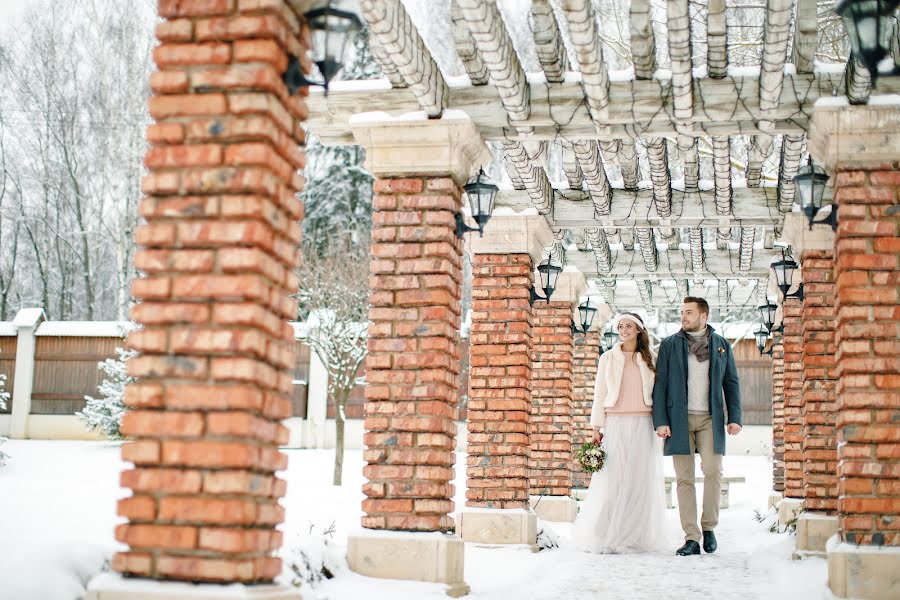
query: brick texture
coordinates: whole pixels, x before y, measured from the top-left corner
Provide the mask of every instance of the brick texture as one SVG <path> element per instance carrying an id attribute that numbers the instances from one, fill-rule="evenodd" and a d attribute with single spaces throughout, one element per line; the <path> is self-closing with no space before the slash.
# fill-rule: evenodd
<path id="1" fill-rule="evenodd" d="M 801 411 L 801 430 L 803 459 L 803 485 L 805 493 L 805 509 L 833 514 L 837 507 L 837 452 L 834 433 L 836 376 L 834 255 L 834 251 L 804 251 L 801 257 L 804 286 L 801 326 L 803 342 L 802 363 L 802 385 L 803 405 Z"/>
<path id="2" fill-rule="evenodd" d="M 552 302 L 536 302 L 533 308 L 532 346 L 532 405 L 530 421 L 529 493 L 533 495 L 570 496 L 572 484 L 571 461 L 572 454 L 573 334 L 571 328 L 573 308 L 570 302 Z"/>
<path id="3" fill-rule="evenodd" d="M 773 462 L 773 491 L 784 493 L 785 488 L 784 439 L 784 351 L 782 334 L 777 332 L 772 335 L 773 339 L 772 343 L 773 387 L 772 391 L 773 413 L 773 438 L 772 442 Z"/>
<path id="4" fill-rule="evenodd" d="M 848 543 L 900 546 L 900 379 L 900 276 L 900 165 L 888 163 L 865 170 L 840 170 L 836 176 L 835 197 L 839 207 L 835 257 L 837 372 L 837 395 L 838 501 L 839 529 L 842 539 Z"/>
<path id="5" fill-rule="evenodd" d="M 784 465 L 785 497 L 801 498 L 805 496 L 803 488 L 803 445 L 801 412 L 803 408 L 802 379 L 802 359 L 803 345 L 801 324 L 802 302 L 796 299 L 788 299 L 783 303 L 784 325 L 783 341 L 784 367 L 783 381 L 784 413 L 783 434 L 784 438 Z"/>
<path id="6" fill-rule="evenodd" d="M 599 357 L 600 339 L 600 331 L 590 331 L 584 335 L 576 335 L 573 348 L 572 380 L 573 384 L 572 405 L 572 484 L 574 488 L 586 489 L 590 484 L 591 475 L 583 471 L 578 463 L 574 459 L 574 452 L 583 444 L 591 439 L 590 415 L 593 401 L 593 393 Z"/>
<path id="7" fill-rule="evenodd" d="M 134 281 L 132 292 L 138 301 L 131 315 L 144 329 L 129 336 L 129 345 L 141 354 L 129 363 L 129 373 L 139 379 L 126 390 L 122 433 L 133 439 L 122 446 L 123 459 L 135 465 L 121 474 L 121 484 L 133 494 L 119 502 L 118 514 L 128 520 L 116 528 L 116 538 L 130 548 L 114 556 L 113 569 L 125 574 L 152 578 L 229 583 L 271 581 L 281 570 L 281 560 L 271 555 L 282 543 L 276 527 L 285 517 L 279 502 L 286 485 L 274 475 L 287 464 L 277 445 L 287 442 L 287 430 L 279 421 L 290 415 L 292 332 L 286 321 L 296 318 L 296 269 L 303 207 L 296 197 L 304 182 L 298 172 L 305 164 L 300 123 L 307 115 L 303 94 L 290 97 L 280 78 L 288 53 L 305 57 L 305 27 L 286 1 L 273 0 L 244 11 L 245 3 L 231 0 L 159 0 L 158 39 L 149 109 L 156 122 L 147 128 L 148 149 L 140 212 L 147 222 L 136 233 L 135 267 L 147 275 Z M 239 44 L 258 44 L 268 52 L 238 50 Z"/>
<path id="8" fill-rule="evenodd" d="M 532 404 L 531 391 L 532 311 L 528 301 L 533 269 L 532 259 L 528 254 L 478 255 L 473 256 L 472 323 L 470 338 L 470 379 L 468 412 L 467 507 L 528 508 L 529 482 L 528 477 L 529 423 Z"/>
<path id="9" fill-rule="evenodd" d="M 458 400 L 461 275 L 461 241 L 455 237 L 454 214 L 460 207 L 460 189 L 450 178 L 386 178 L 375 181 L 375 189 L 370 276 L 370 327 L 366 365 L 365 444 L 364 493 L 362 525 L 366 528 L 417 531 L 440 531 L 452 528 L 453 469 L 456 428 L 454 417 Z"/>

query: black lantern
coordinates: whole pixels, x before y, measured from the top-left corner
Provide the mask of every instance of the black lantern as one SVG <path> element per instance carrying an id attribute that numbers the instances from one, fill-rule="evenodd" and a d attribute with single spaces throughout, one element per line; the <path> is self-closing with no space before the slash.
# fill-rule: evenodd
<path id="1" fill-rule="evenodd" d="M 773 351 L 773 348 L 770 348 L 768 352 L 764 351 L 765 349 L 766 343 L 769 337 L 769 333 L 766 327 L 760 324 L 760 328 L 754 332 L 754 336 L 756 341 L 756 345 L 761 355 L 771 355 Z"/>
<path id="2" fill-rule="evenodd" d="M 849 35 L 853 56 L 859 59 L 867 68 L 874 84 L 878 76 L 878 64 L 889 53 L 893 14 L 899 4 L 900 0 L 841 0 L 836 3 L 835 12 L 843 18 L 845 28 Z"/>
<path id="3" fill-rule="evenodd" d="M 461 212 L 456 214 L 456 234 L 460 239 L 467 231 L 479 231 L 479 237 L 483 237 L 484 227 L 489 220 L 493 211 L 494 201 L 499 187 L 488 180 L 484 170 L 480 169 L 478 175 L 467 183 L 463 188 L 469 203 L 472 219 L 478 224 L 477 228 L 469 227 L 465 223 Z"/>
<path id="4" fill-rule="evenodd" d="M 799 269 L 799 265 L 791 258 L 788 257 L 782 248 L 782 260 L 774 262 L 771 266 L 775 273 L 777 284 L 782 293 L 783 299 L 803 299 L 803 284 L 801 283 L 796 291 L 792 293 L 788 293 L 793 286 L 793 273 Z"/>
<path id="5" fill-rule="evenodd" d="M 539 273 L 541 288 L 545 295 L 542 297 L 537 294 L 534 286 L 531 287 L 530 294 L 530 304 L 533 305 L 536 300 L 542 299 L 549 303 L 550 297 L 555 289 L 557 279 L 562 270 L 562 266 L 554 262 L 550 259 L 546 259 L 539 264 L 537 268 Z"/>
<path id="6" fill-rule="evenodd" d="M 613 330 L 611 326 L 607 330 L 603 335 L 603 339 L 607 350 L 612 349 L 614 345 L 618 342 L 619 336 L 617 332 Z"/>
<path id="7" fill-rule="evenodd" d="M 814 224 L 829 224 L 834 231 L 837 225 L 837 206 L 826 200 L 824 195 L 825 187 L 829 177 L 822 168 L 814 165 L 810 155 L 807 165 L 801 167 L 793 178 L 800 198 L 801 208 L 808 218 L 810 231 Z M 827 205 L 831 205 L 831 211 L 825 219 L 820 221 L 815 221 L 816 215 Z"/>
<path id="8" fill-rule="evenodd" d="M 774 322 L 777 309 L 777 305 L 768 301 L 767 303 L 759 306 L 758 309 L 763 324 L 769 333 L 771 332 L 774 325 Z"/>
<path id="9" fill-rule="evenodd" d="M 300 88 L 312 85 L 321 85 L 327 94 L 329 81 L 338 73 L 343 66 L 344 56 L 350 33 L 361 30 L 364 26 L 358 16 L 351 12 L 334 8 L 330 5 L 305 12 L 304 17 L 312 33 L 312 47 L 313 61 L 317 66 L 323 78 L 322 83 L 310 81 L 304 76 L 299 61 L 295 56 L 291 56 L 283 79 L 292 95 Z"/>
<path id="10" fill-rule="evenodd" d="M 578 306 L 578 311 L 580 319 L 580 324 L 575 326 L 575 332 L 585 334 L 589 331 L 596 313 L 597 313 L 597 309 L 590 305 L 590 299 L 588 298 Z"/>

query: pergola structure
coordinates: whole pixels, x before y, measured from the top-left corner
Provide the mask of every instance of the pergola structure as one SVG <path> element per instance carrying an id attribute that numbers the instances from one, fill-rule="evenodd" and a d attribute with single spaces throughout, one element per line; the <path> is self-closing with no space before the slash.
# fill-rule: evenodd
<path id="1" fill-rule="evenodd" d="M 386 80 L 331 85 L 330 94 L 290 94 L 281 79 L 293 57 L 309 72 L 307 0 L 160 0 L 149 143 L 137 266 L 149 276 L 135 281 L 133 318 L 145 326 L 128 340 L 141 354 L 128 368 L 140 380 L 126 391 L 123 458 L 136 466 L 121 476 L 134 495 L 120 501 L 118 539 L 129 547 L 112 561 L 120 574 L 162 580 L 267 583 L 278 573 L 284 484 L 274 474 L 285 466 L 283 419 L 289 412 L 290 327 L 300 226 L 304 124 L 326 142 L 363 144 L 374 183 L 363 529 L 349 540 L 348 561 L 354 570 L 374 576 L 445 582 L 451 595 L 464 594 L 464 542 L 535 544 L 536 511 L 546 519 L 573 519 L 575 489 L 587 483 L 572 468 L 572 450 L 585 436 L 599 340 L 596 330 L 576 339 L 570 326 L 574 307 L 590 292 L 614 309 L 673 305 L 690 292 L 722 307 L 762 304 L 778 238 L 792 246 L 801 264 L 806 295 L 781 297 L 784 329 L 774 340 L 775 484 L 785 522 L 800 514 L 797 551 L 828 553 L 830 589 L 839 597 L 878 598 L 897 594 L 900 505 L 900 365 L 898 291 L 900 204 L 900 106 L 889 97 L 869 104 L 869 74 L 854 60 L 841 69 L 816 68 L 816 1 L 768 0 L 761 64 L 756 69 L 728 69 L 726 2 L 706 4 L 707 67 L 694 69 L 688 0 L 666 2 L 670 70 L 658 70 L 649 1 L 630 3 L 632 69 L 625 75 L 608 71 L 591 0 L 533 1 L 531 20 L 542 73 L 525 73 L 494 0 L 451 0 L 452 35 L 469 80 L 444 77 L 399 0 L 360 0 Z M 463 251 L 472 254 L 473 278 L 465 508 L 454 516 L 455 408 L 458 398 Z M 503 191 L 483 237 L 456 237 L 464 183 L 492 158 L 486 142 L 499 142 L 513 189 Z M 835 232 L 821 226 L 808 233 L 793 213 L 795 175 L 806 145 L 831 174 L 840 218 Z M 275 586 L 184 589 L 168 581 L 149 587 L 103 576 L 93 583 L 88 598 L 297 598 L 297 592 Z M 567 264 L 550 299 L 531 302 L 535 265 L 550 253 Z M 730 136 L 752 136 L 743 182 L 733 178 Z M 761 166 L 781 138 L 778 184 L 763 186 Z M 699 180 L 699 138 L 713 148 L 713 182 Z M 550 181 L 546 165 L 551 143 L 561 151 L 566 181 Z M 900 91 L 898 79 L 882 78 L 878 92 Z M 573 238 L 584 253 L 565 252 Z M 574 62 L 562 44 L 567 30 Z"/>

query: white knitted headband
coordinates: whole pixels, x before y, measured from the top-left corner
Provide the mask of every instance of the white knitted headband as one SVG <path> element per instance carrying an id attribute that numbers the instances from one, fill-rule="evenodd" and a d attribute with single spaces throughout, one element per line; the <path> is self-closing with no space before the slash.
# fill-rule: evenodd
<path id="1" fill-rule="evenodd" d="M 637 318 L 629 314 L 620 314 L 617 318 L 616 326 L 618 326 L 618 323 L 624 320 L 627 320 L 635 323 L 640 330 L 644 330 L 645 328 L 642 322 Z"/>

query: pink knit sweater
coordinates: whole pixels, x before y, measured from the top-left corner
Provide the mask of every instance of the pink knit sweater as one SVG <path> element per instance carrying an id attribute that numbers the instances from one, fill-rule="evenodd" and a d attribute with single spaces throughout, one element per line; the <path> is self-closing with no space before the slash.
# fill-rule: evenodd
<path id="1" fill-rule="evenodd" d="M 615 406 L 609 407 L 604 410 L 607 415 L 613 414 L 620 416 L 645 416 L 651 414 L 651 407 L 647 406 L 643 400 L 642 381 L 640 371 L 634 357 L 634 352 L 624 352 L 625 361 L 619 395 Z"/>

